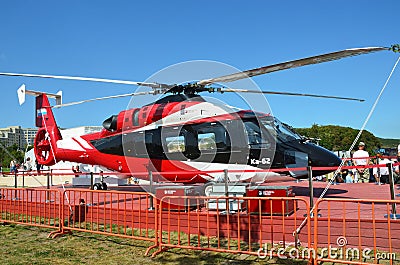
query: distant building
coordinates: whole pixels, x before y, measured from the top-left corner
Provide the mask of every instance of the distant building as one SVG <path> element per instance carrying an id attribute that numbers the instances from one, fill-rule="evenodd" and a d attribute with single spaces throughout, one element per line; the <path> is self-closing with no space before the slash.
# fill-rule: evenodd
<path id="1" fill-rule="evenodd" d="M 25 149 L 27 145 L 33 146 L 34 141 L 36 134 L 38 130 L 37 128 L 21 128 L 21 126 L 10 126 L 6 128 L 0 128 L 0 143 L 4 146 L 6 147 L 11 146 L 15 144 L 21 149 Z"/>
<path id="2" fill-rule="evenodd" d="M 60 131 L 63 138 L 63 139 L 79 136 L 96 132 L 100 132 L 103 128 L 102 126 L 80 126 L 82 127 L 78 127 L 67 129 L 61 129 Z"/>
<path id="3" fill-rule="evenodd" d="M 36 128 L 21 128 L 21 126 L 10 126 L 6 128 L 0 128 L 0 142 L 3 146 L 7 147 L 11 146 L 15 144 L 17 145 L 19 149 L 24 150 L 27 145 L 33 146 L 34 142 L 38 129 Z M 75 136 L 87 134 L 95 132 L 99 132 L 104 127 L 98 126 L 82 126 L 78 127 L 69 129 L 61 130 L 61 135 L 62 133 L 63 138 L 67 138 Z"/>

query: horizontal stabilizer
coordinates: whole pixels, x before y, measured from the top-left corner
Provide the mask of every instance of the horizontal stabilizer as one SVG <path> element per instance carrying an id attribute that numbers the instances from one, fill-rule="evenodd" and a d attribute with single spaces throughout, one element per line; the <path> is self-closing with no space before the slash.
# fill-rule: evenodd
<path id="1" fill-rule="evenodd" d="M 26 94 L 31 95 L 36 97 L 42 95 L 42 94 L 46 94 L 48 98 L 54 98 L 56 101 L 56 105 L 58 105 L 62 104 L 62 91 L 59 91 L 55 94 L 42 92 L 30 90 L 27 90 L 25 84 L 22 84 L 17 91 L 19 102 L 20 105 L 22 105 L 25 101 Z"/>

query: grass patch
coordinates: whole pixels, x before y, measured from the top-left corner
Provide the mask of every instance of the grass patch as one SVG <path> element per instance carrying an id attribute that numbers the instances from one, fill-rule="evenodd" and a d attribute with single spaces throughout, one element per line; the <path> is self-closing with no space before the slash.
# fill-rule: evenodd
<path id="1" fill-rule="evenodd" d="M 59 218 L 49 218 L 37 216 L 32 216 L 24 214 L 8 212 L 4 212 L 2 213 L 1 214 L 1 220 L 5 221 L 32 224 L 43 224 L 54 227 L 58 227 L 60 223 L 58 222 L 60 222 Z"/>
<path id="2" fill-rule="evenodd" d="M 171 249 L 158 255 L 154 258 L 144 256 L 147 249 L 152 243 L 148 242 L 115 237 L 110 237 L 93 234 L 76 232 L 72 235 L 67 235 L 54 239 L 48 239 L 47 236 L 50 230 L 24 226 L 20 225 L 11 224 L 9 225 L 0 225 L 0 258 L 3 264 L 15 265 L 20 264 L 38 264 L 42 265 L 51 264 L 116 264 L 120 265 L 129 264 L 189 264 L 194 265 L 219 264 L 223 265 L 228 264 L 299 264 L 307 264 L 307 261 L 279 260 L 261 260 L 254 256 L 219 253 L 200 251 L 190 251 L 178 249 Z"/>

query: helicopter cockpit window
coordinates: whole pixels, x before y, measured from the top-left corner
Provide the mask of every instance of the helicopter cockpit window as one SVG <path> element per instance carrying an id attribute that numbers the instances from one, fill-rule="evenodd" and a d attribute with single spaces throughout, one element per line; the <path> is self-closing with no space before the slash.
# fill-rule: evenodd
<path id="1" fill-rule="evenodd" d="M 275 126 L 275 119 L 271 116 L 266 116 L 268 117 L 263 117 L 259 119 L 261 123 L 267 130 L 269 134 L 275 138 L 276 138 L 277 134 L 277 132 Z"/>
<path id="2" fill-rule="evenodd" d="M 278 137 L 283 141 L 287 141 L 300 140 L 303 138 L 298 134 L 288 125 L 283 123 L 277 119 L 275 119 L 275 127 L 278 134 Z"/>

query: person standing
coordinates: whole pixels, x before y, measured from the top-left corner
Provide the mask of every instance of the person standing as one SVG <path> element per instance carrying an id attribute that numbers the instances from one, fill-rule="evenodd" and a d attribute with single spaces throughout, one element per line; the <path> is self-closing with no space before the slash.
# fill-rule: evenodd
<path id="1" fill-rule="evenodd" d="M 36 161 L 36 165 L 37 175 L 40 175 L 41 173 L 41 165 L 38 161 L 37 159 Z"/>
<path id="2" fill-rule="evenodd" d="M 32 164 L 30 158 L 31 157 L 27 157 L 25 164 L 25 170 L 28 171 L 32 171 Z"/>
<path id="3" fill-rule="evenodd" d="M 16 166 L 16 162 L 13 158 L 10 162 L 10 173 L 16 173 L 17 165 Z"/>
<path id="4" fill-rule="evenodd" d="M 400 160 L 400 143 L 397 148 L 397 156 L 399 162 Z"/>
<path id="5" fill-rule="evenodd" d="M 348 173 L 345 178 L 345 183 L 353 183 L 354 181 L 353 177 L 353 173 L 350 169 L 348 172 Z"/>
<path id="6" fill-rule="evenodd" d="M 381 167 L 377 168 L 373 168 L 374 175 L 375 179 L 378 184 L 389 184 L 389 171 L 387 167 Z M 387 158 L 382 158 L 384 159 L 379 159 L 379 165 L 385 165 L 392 162 Z"/>
<path id="7" fill-rule="evenodd" d="M 376 183 L 376 180 L 374 170 L 376 168 L 371 167 L 370 169 L 369 167 L 369 176 L 370 174 L 369 181 L 371 183 Z M 377 157 L 375 161 L 375 159 L 371 159 L 369 162 L 369 165 L 372 166 L 373 166 L 378 163 L 379 159 L 380 160 L 378 156 Z"/>
<path id="8" fill-rule="evenodd" d="M 358 178 L 357 178 L 359 182 L 369 182 L 369 169 L 364 167 L 369 164 L 369 155 L 367 151 L 365 151 L 365 144 L 364 142 L 360 142 L 358 148 L 358 149 L 353 155 L 353 161 L 354 165 L 358 167 L 356 170 L 357 175 L 358 173 Z"/>

